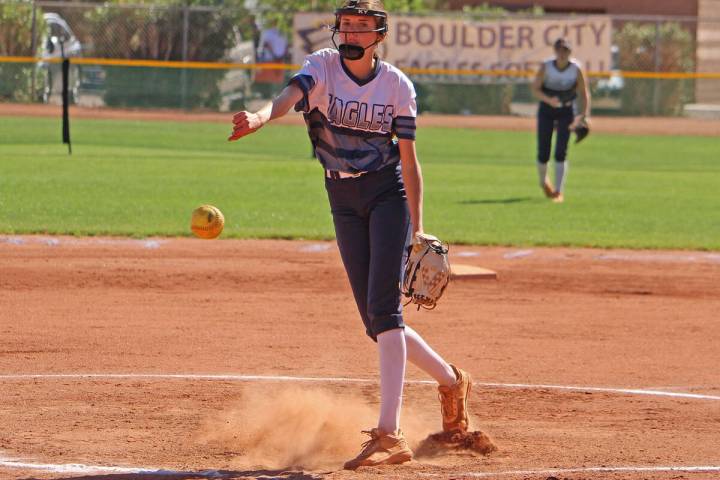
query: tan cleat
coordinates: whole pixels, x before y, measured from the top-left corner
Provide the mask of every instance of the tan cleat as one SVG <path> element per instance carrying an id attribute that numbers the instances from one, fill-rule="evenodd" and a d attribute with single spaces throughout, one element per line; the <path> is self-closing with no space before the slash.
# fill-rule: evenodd
<path id="1" fill-rule="evenodd" d="M 557 203 L 563 203 L 564 201 L 564 197 L 562 193 L 561 192 L 557 192 L 553 195 L 552 200 L 552 202 Z"/>
<path id="2" fill-rule="evenodd" d="M 400 430 L 395 434 L 387 434 L 381 431 L 377 427 L 370 430 L 361 432 L 370 436 L 370 439 L 362 444 L 363 449 L 357 457 L 349 461 L 344 464 L 344 469 L 349 470 L 354 470 L 362 466 L 373 466 L 405 463 L 413 459 L 413 453 Z"/>
<path id="3" fill-rule="evenodd" d="M 469 419 L 467 403 L 467 398 L 470 392 L 472 383 L 470 375 L 466 372 L 450 364 L 455 374 L 457 379 L 455 384 L 451 386 L 438 386 L 440 403 L 443 420 L 443 431 L 447 432 L 458 431 L 467 432 L 469 427 Z"/>
<path id="4" fill-rule="evenodd" d="M 543 184 L 542 187 L 543 191 L 547 198 L 553 198 L 555 194 L 554 188 L 552 186 L 548 180 L 546 179 Z"/>

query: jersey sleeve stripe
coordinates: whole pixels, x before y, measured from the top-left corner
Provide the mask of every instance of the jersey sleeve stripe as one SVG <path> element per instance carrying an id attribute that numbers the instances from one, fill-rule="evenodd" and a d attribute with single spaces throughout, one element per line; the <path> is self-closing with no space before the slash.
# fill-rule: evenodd
<path id="1" fill-rule="evenodd" d="M 411 131 L 407 132 L 398 131 L 397 133 L 397 137 L 401 139 L 411 140 L 415 140 L 416 136 L 415 131 Z"/>
<path id="2" fill-rule="evenodd" d="M 393 124 L 393 129 L 396 134 L 398 138 L 410 140 L 415 140 L 416 136 L 416 121 L 415 117 L 403 116 L 399 116 L 394 119 Z"/>
<path id="3" fill-rule="evenodd" d="M 398 116 L 393 120 L 398 123 L 399 123 L 415 125 L 416 121 L 416 117 L 408 116 Z"/>
<path id="4" fill-rule="evenodd" d="M 312 76 L 299 74 L 292 77 L 288 82 L 288 86 L 293 84 L 299 87 L 303 92 L 303 99 L 295 105 L 295 111 L 309 112 L 309 93 L 314 88 L 315 84 L 314 80 Z"/>

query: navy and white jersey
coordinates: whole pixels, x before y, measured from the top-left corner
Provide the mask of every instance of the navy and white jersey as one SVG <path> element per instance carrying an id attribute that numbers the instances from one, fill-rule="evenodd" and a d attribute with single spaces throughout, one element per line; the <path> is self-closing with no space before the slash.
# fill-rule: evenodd
<path id="1" fill-rule="evenodd" d="M 295 105 L 295 110 L 303 112 L 316 157 L 326 169 L 350 173 L 374 171 L 396 163 L 400 160 L 399 149 L 395 138 L 415 140 L 417 110 L 414 86 L 407 76 L 397 68 L 378 59 L 374 72 L 366 79 L 359 80 L 345 67 L 337 50 L 327 48 L 315 52 L 307 56 L 302 68 L 289 82 L 298 86 L 304 93 L 303 99 Z"/>
<path id="2" fill-rule="evenodd" d="M 579 77 L 580 65 L 576 59 L 570 59 L 569 63 L 563 70 L 559 70 L 554 59 L 549 59 L 544 62 L 544 75 L 542 87 L 543 93 L 549 96 L 559 98 L 561 102 L 566 103 L 574 100 L 577 96 L 576 88 Z"/>

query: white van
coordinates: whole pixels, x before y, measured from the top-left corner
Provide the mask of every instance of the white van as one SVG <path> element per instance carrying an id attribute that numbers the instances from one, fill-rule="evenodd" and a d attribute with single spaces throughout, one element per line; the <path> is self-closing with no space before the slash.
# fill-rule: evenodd
<path id="1" fill-rule="evenodd" d="M 83 56 L 83 46 L 68 24 L 58 13 L 43 13 L 46 28 L 41 37 L 41 61 L 37 63 L 36 82 L 36 94 L 39 100 L 45 103 L 57 103 L 61 102 L 62 86 L 62 63 L 57 61 L 52 62 L 48 61 L 54 59 L 79 57 Z M 97 90 L 101 88 L 104 82 L 104 71 L 99 66 L 89 66 L 73 64 L 71 59 L 69 75 L 69 101 L 77 104 L 81 90 Z"/>

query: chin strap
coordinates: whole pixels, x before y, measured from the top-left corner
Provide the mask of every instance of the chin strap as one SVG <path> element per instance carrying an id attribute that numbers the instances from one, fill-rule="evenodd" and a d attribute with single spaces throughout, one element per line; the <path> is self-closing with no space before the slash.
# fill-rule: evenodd
<path id="1" fill-rule="evenodd" d="M 355 45 L 344 43 L 338 46 L 335 40 L 335 35 L 340 32 L 334 31 L 332 37 L 332 42 L 334 46 L 339 52 L 341 57 L 350 60 L 358 60 L 362 58 L 365 54 L 365 50 L 373 46 L 378 44 L 381 40 L 377 40 L 373 43 L 365 47 L 359 45 Z"/>

